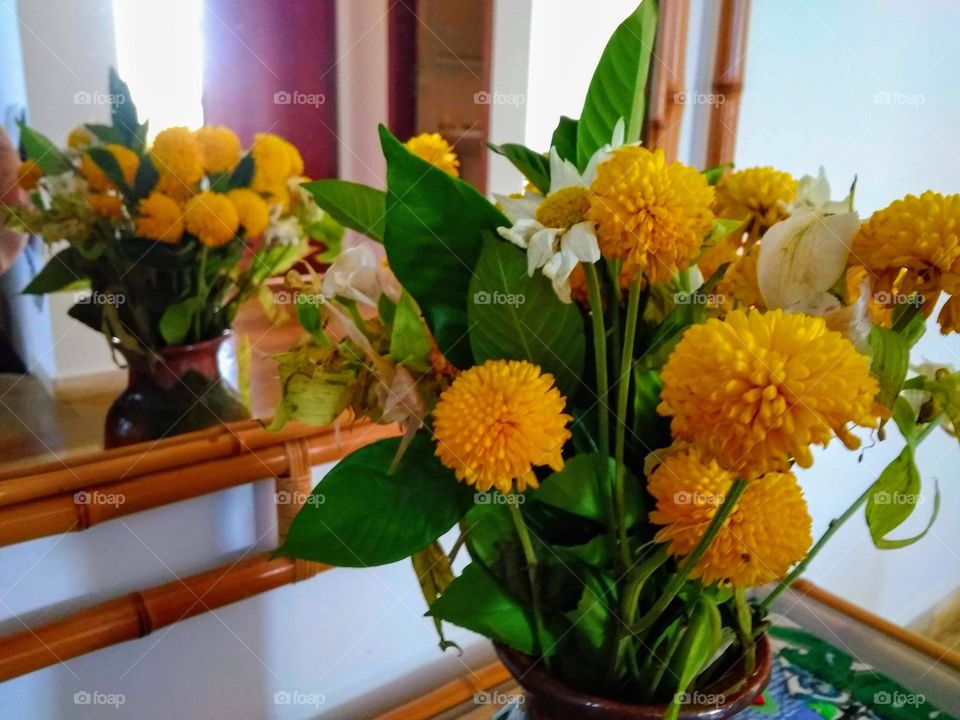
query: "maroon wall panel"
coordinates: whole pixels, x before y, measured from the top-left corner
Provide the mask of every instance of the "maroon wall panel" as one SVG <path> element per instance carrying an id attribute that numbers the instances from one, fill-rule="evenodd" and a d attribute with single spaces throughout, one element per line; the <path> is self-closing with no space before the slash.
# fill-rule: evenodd
<path id="1" fill-rule="evenodd" d="M 271 132 L 283 136 L 298 146 L 303 154 L 307 176 L 315 178 L 332 177 L 337 175 L 337 125 L 335 0 L 204 0 L 204 114 L 206 124 L 228 125 L 236 131 L 247 146 L 256 132 Z"/>

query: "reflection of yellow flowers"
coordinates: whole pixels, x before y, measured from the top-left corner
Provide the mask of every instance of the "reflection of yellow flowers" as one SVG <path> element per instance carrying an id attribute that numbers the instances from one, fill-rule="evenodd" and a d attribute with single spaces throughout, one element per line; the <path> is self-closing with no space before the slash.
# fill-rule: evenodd
<path id="1" fill-rule="evenodd" d="M 160 176 L 159 189 L 166 193 L 180 197 L 188 196 L 204 176 L 200 145 L 194 133 L 184 127 L 172 127 L 159 132 L 149 153 Z"/>
<path id="2" fill-rule="evenodd" d="M 762 585 L 784 577 L 792 565 L 803 558 L 812 544 L 811 518 L 800 488 L 793 473 L 770 473 L 752 480 L 717 536 L 690 575 L 706 584 L 718 582 L 744 588 Z M 694 549 L 712 518 L 721 506 L 736 475 L 723 469 L 714 461 L 706 461 L 693 449 L 669 455 L 650 476 L 648 490 L 657 502 L 657 508 L 649 514 L 651 522 L 662 527 L 656 534 L 656 541 L 668 544 L 668 552 L 674 556 L 685 556 Z"/>
<path id="3" fill-rule="evenodd" d="M 643 270 L 652 283 L 669 280 L 679 269 L 686 268 L 699 252 L 704 233 L 709 229 L 713 218 L 710 208 L 715 194 L 703 176 L 694 169 L 677 162 L 667 165 L 662 149 L 652 152 L 644 147 L 628 146 L 614 151 L 611 158 L 599 165 L 597 176 L 591 188 L 591 206 L 587 218 L 597 223 L 597 236 L 602 254 L 609 258 L 623 258 L 626 268 Z"/>
<path id="4" fill-rule="evenodd" d="M 745 220 L 749 218 L 756 221 L 762 229 L 766 229 L 785 218 L 787 213 L 783 205 L 793 202 L 797 196 L 797 181 L 786 172 L 779 171 L 771 167 L 756 167 L 730 173 L 721 178 L 717 185 L 717 215 L 721 217 Z"/>
<path id="5" fill-rule="evenodd" d="M 93 137 L 89 130 L 83 126 L 79 126 L 70 131 L 67 142 L 68 146 L 73 149 L 81 149 L 91 145 L 93 141 Z"/>
<path id="6" fill-rule="evenodd" d="M 181 238 L 184 228 L 184 218 L 183 207 L 173 198 L 155 191 L 146 198 L 140 201 L 136 221 L 136 232 L 138 236 L 168 243 L 177 243 Z"/>
<path id="7" fill-rule="evenodd" d="M 39 165 L 32 160 L 26 160 L 21 163 L 17 172 L 16 180 L 18 185 L 24 189 L 30 191 L 36 188 L 43 173 Z"/>
<path id="8" fill-rule="evenodd" d="M 519 492 L 538 485 L 532 467 L 545 464 L 557 471 L 563 467 L 562 447 L 571 434 L 566 427 L 571 418 L 564 413 L 565 399 L 555 387 L 553 375 L 542 373 L 539 367 L 524 361 L 493 360 L 460 373 L 449 388 L 441 395 L 434 412 L 435 424 L 436 454 L 444 465 L 454 470 L 458 479 L 484 491 L 494 488 L 508 494 L 515 486 Z"/>
<path id="9" fill-rule="evenodd" d="M 239 188 L 228 191 L 227 196 L 236 209 L 240 224 L 246 231 L 247 237 L 256 237 L 263 233 L 269 222 L 269 209 L 265 201 L 253 191 L 246 188 Z"/>
<path id="10" fill-rule="evenodd" d="M 229 170 L 235 166 L 240 158 L 242 148 L 240 141 L 236 134 L 228 128 L 216 126 L 203 126 L 195 134 L 204 169 L 208 172 L 219 173 Z"/>
<path id="11" fill-rule="evenodd" d="M 233 203 L 225 195 L 211 192 L 202 192 L 196 196 L 187 204 L 185 220 L 186 229 L 198 238 L 202 244 L 208 247 L 217 247 L 226 243 L 233 239 L 239 227 L 239 219 L 237 211 Z"/>
<path id="12" fill-rule="evenodd" d="M 100 167 L 87 152 L 81 156 L 81 171 L 91 189 L 100 192 L 116 189 L 114 184 L 106 175 Z M 104 147 L 116 160 L 125 181 L 128 185 L 132 184 L 139 164 L 139 156 L 130 149 L 118 144 L 108 144 Z"/>
<path id="13" fill-rule="evenodd" d="M 88 195 L 88 201 L 96 213 L 101 216 L 112 219 L 123 219 L 123 205 L 121 200 L 117 195 L 106 193 L 92 193 Z"/>
<path id="14" fill-rule="evenodd" d="M 920 293 L 925 311 L 931 312 L 941 289 L 952 295 L 960 295 L 960 195 L 945 196 L 928 190 L 919 196 L 909 195 L 874 213 L 855 236 L 851 250 L 851 262 L 864 265 L 875 277 L 874 298 L 886 298 L 888 307 L 904 301 L 913 293 Z M 940 316 L 941 332 L 946 334 L 954 328 L 951 317 L 952 310 L 944 309 Z"/>
<path id="15" fill-rule="evenodd" d="M 255 191 L 277 197 L 287 197 L 286 183 L 289 178 L 303 173 L 303 161 L 299 152 L 293 145 L 277 135 L 266 133 L 256 135 L 250 151 L 254 161 L 254 174 L 250 187 Z"/>
<path id="16" fill-rule="evenodd" d="M 413 154 L 454 177 L 459 177 L 459 170 L 460 162 L 451 145 L 438 133 L 425 133 L 412 137 L 405 143 L 405 147 Z"/>
<path id="17" fill-rule="evenodd" d="M 828 330 L 822 318 L 788 313 L 734 310 L 723 320 L 716 319 L 688 328 L 663 368 L 660 413 L 672 417 L 673 437 L 695 444 L 726 468 L 749 476 L 788 469 L 791 455 L 802 468 L 812 465 L 811 444 L 827 445 L 834 433 L 851 449 L 860 443 L 846 427 L 849 422 L 873 428 L 877 422 L 872 401 L 879 385 L 870 375 L 868 362 L 842 334 Z"/>

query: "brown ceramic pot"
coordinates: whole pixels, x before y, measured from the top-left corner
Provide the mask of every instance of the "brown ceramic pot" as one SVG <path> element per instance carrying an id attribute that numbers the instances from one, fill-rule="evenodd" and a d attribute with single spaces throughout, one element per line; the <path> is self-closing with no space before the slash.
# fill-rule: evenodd
<path id="1" fill-rule="evenodd" d="M 497 653 L 505 665 L 525 691 L 525 709 L 530 720 L 655 720 L 664 718 L 667 705 L 633 705 L 573 690 L 548 674 L 533 658 L 495 642 Z M 744 667 L 742 662 L 733 668 L 713 686 L 697 693 L 696 697 L 724 699 L 718 705 L 685 705 L 678 716 L 682 720 L 720 720 L 731 718 L 754 703 L 768 684 L 772 665 L 771 651 L 768 638 L 764 635 L 756 643 L 756 666 L 752 674 L 744 681 Z M 727 692 L 733 686 L 735 690 Z"/>
<path id="2" fill-rule="evenodd" d="M 104 447 L 111 448 L 162 438 L 215 425 L 249 418 L 249 413 L 236 393 L 221 377 L 217 357 L 218 350 L 230 333 L 195 344 L 157 349 L 149 356 L 130 352 L 116 345 L 128 363 L 128 386 L 108 409 L 105 425 Z"/>

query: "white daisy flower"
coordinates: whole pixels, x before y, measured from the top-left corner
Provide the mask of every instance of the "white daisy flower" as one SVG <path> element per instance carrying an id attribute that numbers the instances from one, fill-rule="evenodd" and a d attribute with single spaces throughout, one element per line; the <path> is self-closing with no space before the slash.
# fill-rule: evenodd
<path id="1" fill-rule="evenodd" d="M 585 218 L 589 206 L 588 191 L 595 178 L 598 165 L 608 158 L 612 149 L 623 144 L 624 130 L 622 120 L 616 127 L 611 144 L 597 151 L 581 174 L 572 162 L 561 159 L 555 148 L 550 150 L 550 190 L 545 196 L 529 192 L 519 198 L 495 195 L 504 212 L 513 223 L 511 227 L 502 227 L 497 230 L 501 236 L 527 251 L 529 276 L 541 268 L 544 275 L 551 280 L 554 290 L 561 301 L 567 303 L 571 301 L 569 277 L 579 262 L 595 263 L 601 258 L 594 223 Z"/>

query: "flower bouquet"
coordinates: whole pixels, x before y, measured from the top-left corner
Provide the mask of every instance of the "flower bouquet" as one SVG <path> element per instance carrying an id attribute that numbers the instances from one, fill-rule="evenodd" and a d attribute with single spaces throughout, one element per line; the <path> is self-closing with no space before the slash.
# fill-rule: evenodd
<path id="1" fill-rule="evenodd" d="M 861 224 L 850 196 L 833 202 L 824 174 L 799 180 L 769 168 L 695 170 L 639 144 L 657 8 L 647 0 L 614 32 L 596 70 L 579 120 L 562 118 L 545 155 L 514 143 L 493 148 L 526 175 L 526 192 L 489 200 L 457 178 L 448 147 L 421 137 L 404 145 L 382 126 L 379 135 L 387 164 L 387 191 L 331 179 L 304 186 L 334 218 L 384 246 L 385 262 L 372 244 L 344 251 L 323 277 L 289 274 L 308 339 L 279 358 L 284 394 L 277 418 L 331 423 L 346 409 L 379 423 L 398 423 L 402 436 L 367 445 L 329 471 L 293 523 L 282 553 L 337 566 L 367 567 L 411 558 L 444 648 L 444 622 L 488 636 L 528 694 L 528 710 L 537 718 L 730 717 L 756 699 L 770 674 L 767 609 L 846 520 L 866 505 L 866 520 L 877 548 L 902 547 L 920 538 L 891 537 L 917 504 L 884 502 L 891 494 L 916 501 L 922 486 L 913 451 L 941 422 L 960 423 L 960 376 L 942 368 L 910 373 L 909 356 L 941 291 L 956 292 L 960 259 L 955 235 L 960 199 L 930 193 L 900 200 Z M 837 439 L 851 451 L 859 446 L 856 426 L 885 439 L 893 420 L 904 450 L 814 545 L 810 515 L 794 472 L 814 464 L 812 449 Z M 945 330 L 956 329 L 953 297 L 939 316 Z M 439 542 L 453 528 L 460 530 L 451 548 Z"/>
<path id="2" fill-rule="evenodd" d="M 297 148 L 277 136 L 262 133 L 245 152 L 237 136 L 228 128 L 206 126 L 194 132 L 182 127 L 164 129 L 147 147 L 147 123 L 141 123 L 125 82 L 110 72 L 111 125 L 88 124 L 74 129 L 64 150 L 21 122 L 20 141 L 23 157 L 18 181 L 30 194 L 30 203 L 3 206 L 2 220 L 8 227 L 41 236 L 57 252 L 23 291 L 32 294 L 89 288 L 69 314 L 99 332 L 128 360 L 131 386 L 113 407 L 107 422 L 107 445 L 154 438 L 244 416 L 247 411 L 220 382 L 216 369 L 216 350 L 243 302 L 257 292 L 266 301 L 272 297 L 264 286 L 266 279 L 285 271 L 306 254 L 310 237 L 321 239 L 335 256 L 343 230 L 314 204 L 311 196 L 301 190 L 303 163 Z"/>

